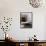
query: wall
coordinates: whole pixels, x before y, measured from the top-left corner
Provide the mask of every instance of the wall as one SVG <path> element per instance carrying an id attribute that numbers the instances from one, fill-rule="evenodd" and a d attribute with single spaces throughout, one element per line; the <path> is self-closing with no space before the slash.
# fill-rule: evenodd
<path id="1" fill-rule="evenodd" d="M 12 25 L 10 31 L 7 32 L 14 37 L 14 40 L 16 38 L 18 40 L 28 40 L 30 38 L 28 37 L 32 37 L 35 33 L 37 35 L 37 39 L 42 40 L 46 39 L 45 38 L 45 34 L 44 34 L 46 29 L 45 28 L 45 20 L 46 22 L 45 18 L 46 12 L 46 8 L 44 6 L 39 8 L 34 8 L 30 5 L 28 0 L 0 0 L 0 17 L 4 17 L 4 16 L 8 17 L 12 17 L 13 18 L 12 22 L 13 20 Z M 20 12 L 33 12 L 33 28 L 31 29 L 21 29 L 20 26 Z M 0 35 L 0 39 L 2 39 L 2 35 L 1 37 Z M 0 34 L 3 35 L 1 34 L 2 32 L 2 30 L 1 32 Z"/>

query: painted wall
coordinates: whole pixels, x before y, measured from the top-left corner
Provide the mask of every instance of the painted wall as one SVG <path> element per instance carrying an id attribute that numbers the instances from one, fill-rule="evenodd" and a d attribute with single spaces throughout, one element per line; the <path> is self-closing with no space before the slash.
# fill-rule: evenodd
<path id="1" fill-rule="evenodd" d="M 45 21 L 46 16 L 45 18 L 46 14 L 46 9 L 44 5 L 43 6 L 43 7 L 38 8 L 34 8 L 30 5 L 28 0 L 0 0 L 0 19 L 5 16 L 8 17 L 12 17 L 13 18 L 12 22 L 13 20 L 12 25 L 10 29 L 11 30 L 7 32 L 11 35 L 13 35 L 10 37 L 14 37 L 14 40 L 16 37 L 16 40 L 28 40 L 30 36 L 31 38 L 35 33 L 37 35 L 37 39 L 42 40 L 46 39 L 45 36 L 46 38 L 45 33 L 46 35 L 45 30 L 46 30 L 45 26 L 46 28 L 45 23 L 46 19 Z M 33 28 L 31 29 L 21 29 L 20 26 L 20 12 L 33 12 Z M 3 39 L 5 38 L 3 37 L 2 36 L 2 32 L 4 34 L 1 30 L 0 32 L 0 36 L 1 34 L 0 39 L 4 38 Z"/>

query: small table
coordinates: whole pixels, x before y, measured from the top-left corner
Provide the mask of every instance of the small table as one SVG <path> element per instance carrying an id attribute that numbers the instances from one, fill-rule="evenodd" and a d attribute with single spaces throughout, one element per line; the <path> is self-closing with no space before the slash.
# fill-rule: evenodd
<path id="1" fill-rule="evenodd" d="M 44 44 L 45 43 L 46 44 L 46 40 L 39 40 L 39 41 L 29 41 L 29 40 L 13 40 L 13 41 L 11 41 L 9 40 L 9 42 L 6 43 L 13 44 L 17 46 L 37 46 L 41 44 Z M 23 45 L 22 44 L 23 44 Z M 46 45 L 45 46 L 46 46 Z"/>

